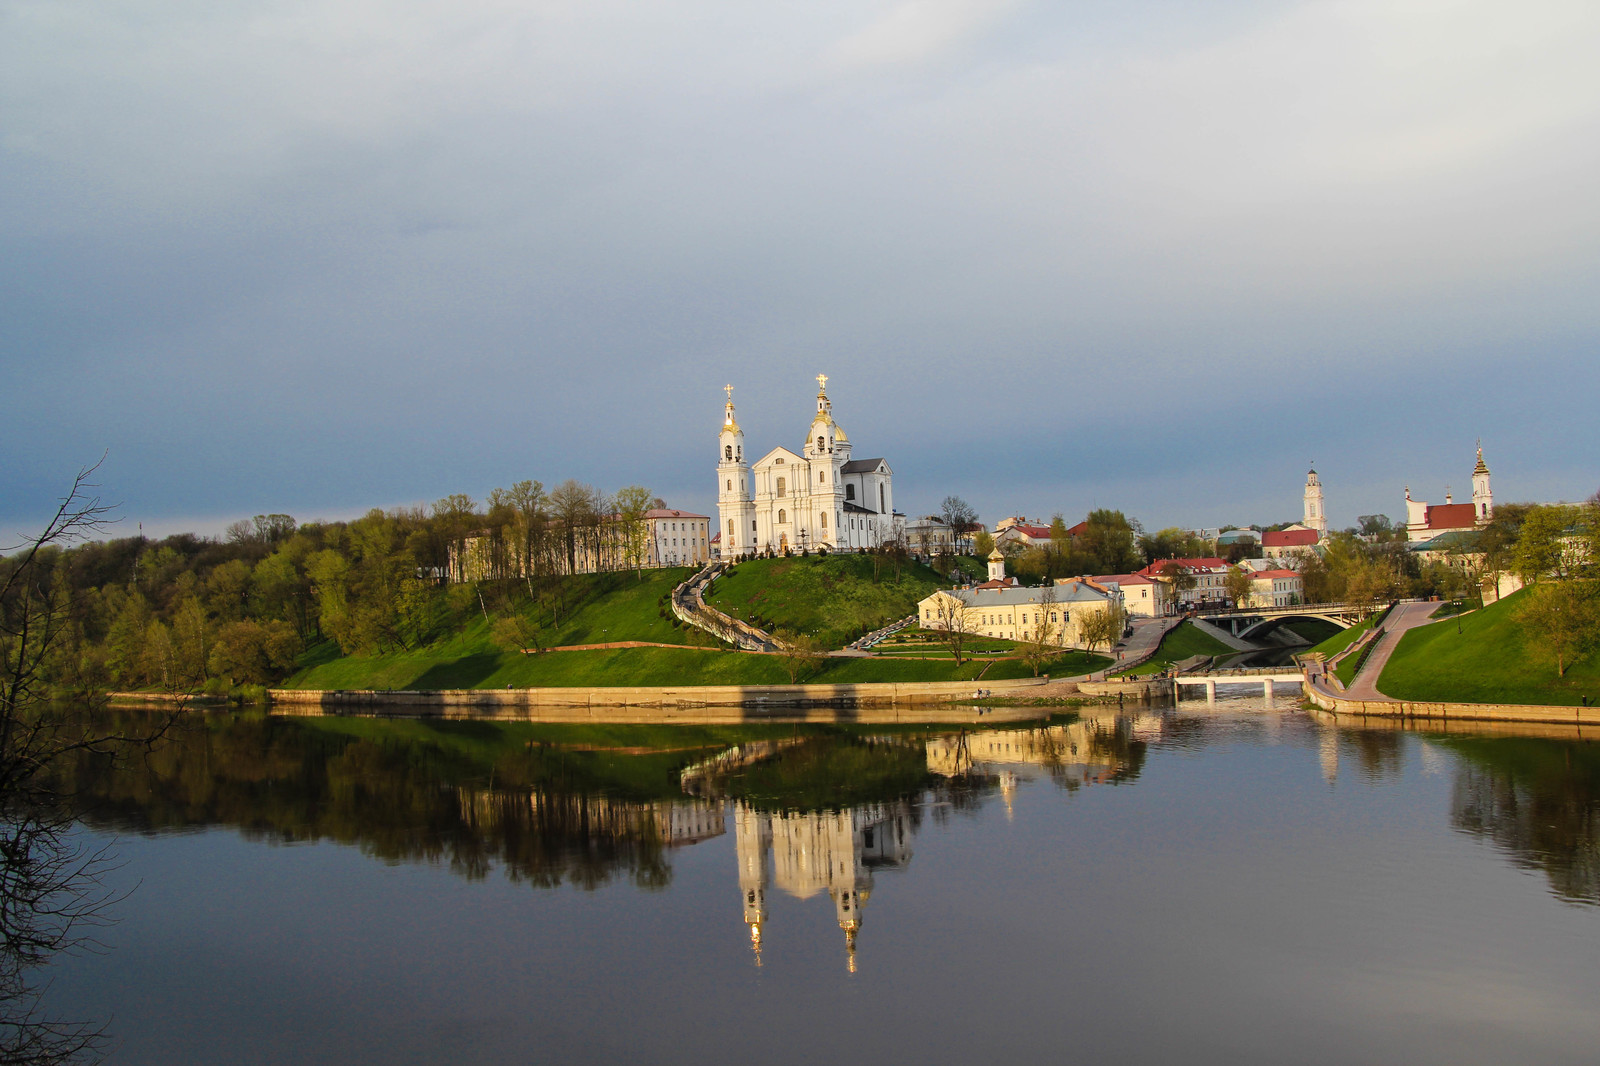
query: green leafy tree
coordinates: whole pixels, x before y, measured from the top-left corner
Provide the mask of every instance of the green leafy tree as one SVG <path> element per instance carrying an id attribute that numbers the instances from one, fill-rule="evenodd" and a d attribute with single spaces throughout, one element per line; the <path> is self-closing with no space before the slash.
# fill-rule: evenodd
<path id="1" fill-rule="evenodd" d="M 1577 551 L 1582 514 L 1579 507 L 1564 505 L 1533 506 L 1525 515 L 1517 539 L 1512 562 L 1513 568 L 1526 584 L 1548 577 L 1559 580 L 1572 576 L 1581 562 L 1581 553 Z"/>
<path id="2" fill-rule="evenodd" d="M 1091 652 L 1104 645 L 1108 650 L 1121 637 L 1126 625 L 1126 619 L 1123 610 L 1114 604 L 1108 604 L 1104 606 L 1085 611 L 1079 621 L 1079 634 L 1082 641 Z"/>
<path id="3" fill-rule="evenodd" d="M 780 660 L 791 683 L 796 683 L 802 678 L 814 674 L 826 660 L 826 649 L 811 635 L 782 629 L 775 635 L 781 649 Z"/>
<path id="4" fill-rule="evenodd" d="M 1135 546 L 1135 526 L 1119 510 L 1099 509 L 1088 514 L 1081 540 L 1093 572 L 1103 574 L 1130 572 L 1138 567 L 1140 557 Z"/>
<path id="5" fill-rule="evenodd" d="M 1248 607 L 1253 596 L 1253 574 L 1248 568 L 1236 565 L 1230 568 L 1225 579 L 1225 591 L 1234 604 L 1239 607 Z"/>
<path id="6" fill-rule="evenodd" d="M 1519 618 L 1528 636 L 1527 646 L 1536 657 L 1554 662 L 1558 677 L 1562 677 L 1573 662 L 1594 649 L 1600 641 L 1600 612 L 1595 585 L 1593 581 L 1555 581 L 1540 583 L 1529 591 L 1527 602 L 1519 609 Z"/>
<path id="7" fill-rule="evenodd" d="M 654 504 L 655 498 L 649 490 L 641 486 L 628 486 L 618 491 L 614 501 L 618 531 L 622 542 L 624 558 L 627 564 L 636 570 L 636 578 L 642 580 L 642 566 L 649 554 L 650 540 L 650 524 L 647 516 Z"/>

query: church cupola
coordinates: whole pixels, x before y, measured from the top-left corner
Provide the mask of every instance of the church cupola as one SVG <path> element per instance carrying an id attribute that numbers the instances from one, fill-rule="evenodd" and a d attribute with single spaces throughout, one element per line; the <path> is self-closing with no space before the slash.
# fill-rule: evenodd
<path id="1" fill-rule="evenodd" d="M 826 393 L 827 374 L 819 374 L 816 379 L 820 385 L 816 403 L 816 414 L 808 432 L 806 444 L 802 450 L 808 459 L 838 458 L 842 452 L 848 458 L 849 441 L 841 428 L 834 422 L 831 411 L 831 401 Z"/>
<path id="2" fill-rule="evenodd" d="M 1487 524 L 1493 517 L 1493 504 L 1490 486 L 1490 473 L 1485 463 L 1480 442 L 1477 448 L 1476 463 L 1472 476 L 1472 497 L 1476 524 Z"/>
<path id="3" fill-rule="evenodd" d="M 989 581 L 1006 581 L 1005 566 L 1005 558 L 998 548 L 995 548 L 988 557 L 988 571 Z"/>
<path id="4" fill-rule="evenodd" d="M 733 385 L 724 386 L 727 397 L 723 424 L 719 437 L 720 456 L 719 461 L 725 463 L 744 463 L 742 452 L 744 435 L 736 420 L 734 404 L 732 400 Z"/>

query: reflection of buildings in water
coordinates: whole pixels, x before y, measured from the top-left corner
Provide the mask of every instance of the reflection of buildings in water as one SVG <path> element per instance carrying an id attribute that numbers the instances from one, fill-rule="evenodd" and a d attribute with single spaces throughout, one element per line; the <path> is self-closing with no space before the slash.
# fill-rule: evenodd
<path id="1" fill-rule="evenodd" d="M 1321 770 L 1326 782 L 1331 786 L 1337 781 L 1339 763 L 1338 746 L 1338 728 L 1331 726 L 1327 726 L 1321 730 L 1318 740 L 1319 748 L 1319 759 Z"/>
<path id="2" fill-rule="evenodd" d="M 666 846 L 688 845 L 726 833 L 722 806 L 695 800 L 680 802 L 631 802 L 600 795 L 562 794 L 534 791 L 526 796 L 534 823 L 569 827 L 575 836 L 616 840 L 646 840 Z M 493 827 L 505 816 L 507 797 L 515 794 L 482 789 L 460 788 L 458 793 L 463 819 L 469 825 L 485 828 Z"/>
<path id="3" fill-rule="evenodd" d="M 906 866 L 910 858 L 910 804 L 903 802 L 873 804 L 835 812 L 760 812 L 740 802 L 734 805 L 736 848 L 744 915 L 759 965 L 763 924 L 767 917 L 765 890 L 769 883 L 798 899 L 807 899 L 825 890 L 834 901 L 838 924 L 845 934 L 849 970 L 855 972 L 856 937 L 861 924 L 862 909 L 873 888 L 873 869 Z"/>
<path id="4" fill-rule="evenodd" d="M 989 730 L 932 738 L 926 744 L 929 771 L 947 777 L 965 776 L 986 768 L 999 771 L 1000 788 L 1009 816 L 1018 779 L 1031 780 L 1033 768 L 1045 769 L 1062 786 L 1071 789 L 1125 779 L 1141 765 L 1144 742 L 1161 734 L 1164 719 L 1158 714 L 1084 716 L 1069 724 L 1033 729 Z"/>

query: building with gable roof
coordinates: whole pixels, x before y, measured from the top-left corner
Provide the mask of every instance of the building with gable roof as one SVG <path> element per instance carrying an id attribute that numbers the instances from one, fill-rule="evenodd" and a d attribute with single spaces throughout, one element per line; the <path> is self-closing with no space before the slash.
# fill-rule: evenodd
<path id="1" fill-rule="evenodd" d="M 1454 504 L 1452 494 L 1447 491 L 1444 505 L 1434 505 L 1412 499 L 1409 487 L 1405 489 L 1405 502 L 1407 513 L 1407 539 L 1412 542 L 1430 541 L 1450 531 L 1469 531 L 1481 528 L 1489 523 L 1493 516 L 1493 503 L 1489 471 L 1484 461 L 1481 445 L 1477 448 L 1476 462 L 1472 475 L 1472 503 Z"/>
<path id="2" fill-rule="evenodd" d="M 997 548 L 989 558 L 989 580 L 974 586 L 937 591 L 918 603 L 918 617 L 923 630 L 958 630 L 975 636 L 1014 640 L 1034 640 L 1041 631 L 1047 633 L 1045 642 L 1065 647 L 1083 647 L 1082 626 L 1086 614 L 1110 609 L 1125 613 L 1122 591 L 1115 585 L 1103 584 L 1092 578 L 1066 578 L 1049 585 L 1026 587 L 1004 573 L 1004 557 Z"/>
<path id="3" fill-rule="evenodd" d="M 719 531 L 722 558 L 733 559 L 791 550 L 826 548 L 832 550 L 871 549 L 903 539 L 904 517 L 893 510 L 892 470 L 884 458 L 852 459 L 850 438 L 834 418 L 826 389 L 827 375 L 819 375 L 816 411 L 800 451 L 777 446 L 752 464 L 743 452 L 744 434 L 736 420 L 731 385 L 725 387 L 728 397 L 719 438 L 718 489 Z"/>

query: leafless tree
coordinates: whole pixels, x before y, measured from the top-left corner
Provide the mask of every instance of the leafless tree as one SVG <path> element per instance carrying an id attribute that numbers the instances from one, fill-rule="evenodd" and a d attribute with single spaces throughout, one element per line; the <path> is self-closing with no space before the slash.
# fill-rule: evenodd
<path id="1" fill-rule="evenodd" d="M 85 947 L 91 929 L 108 921 L 108 907 L 116 900 L 100 880 L 111 864 L 107 852 L 85 847 L 74 833 L 71 796 L 60 792 L 56 770 L 70 755 L 91 751 L 105 753 L 133 742 L 155 743 L 182 709 L 150 718 L 142 736 L 111 733 L 57 699 L 76 688 L 70 586 L 60 568 L 60 548 L 105 531 L 112 508 L 93 493 L 96 464 L 80 471 L 41 533 L 10 550 L 0 564 L 0 1061 L 11 1063 L 61 1063 L 87 1060 L 106 1044 L 101 1027 L 62 1020 L 44 1012 L 34 975 L 53 955 Z"/>

